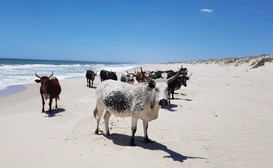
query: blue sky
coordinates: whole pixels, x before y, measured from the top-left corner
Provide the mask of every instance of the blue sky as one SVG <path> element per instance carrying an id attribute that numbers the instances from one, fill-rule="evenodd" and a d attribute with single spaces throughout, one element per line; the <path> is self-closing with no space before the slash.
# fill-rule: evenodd
<path id="1" fill-rule="evenodd" d="M 17 58 L 71 60 L 129 62 L 153 63 L 232 57 L 239 57 L 264 54 L 265 53 L 273 54 L 273 0 L 267 0 L 152 0 L 47 0 L 0 0 L 0 57 L 7 58 Z"/>

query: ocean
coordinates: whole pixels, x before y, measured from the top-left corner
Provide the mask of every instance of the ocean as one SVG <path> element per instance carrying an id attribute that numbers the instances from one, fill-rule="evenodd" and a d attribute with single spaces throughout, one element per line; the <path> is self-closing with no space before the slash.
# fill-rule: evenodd
<path id="1" fill-rule="evenodd" d="M 67 61 L 45 60 L 21 59 L 8 59 L 0 58 L 0 91 L 9 88 L 19 88 L 14 86 L 19 86 L 24 84 L 35 83 L 36 76 L 35 75 L 36 71 L 39 76 L 47 75 L 46 76 L 52 75 L 52 71 L 57 78 L 61 80 L 72 78 L 79 78 L 84 77 L 85 79 L 85 74 L 87 70 L 92 70 L 99 73 L 103 69 L 116 72 L 120 72 L 125 71 L 129 69 L 135 68 L 141 66 L 137 64 L 110 63 L 96 62 L 72 61 Z"/>

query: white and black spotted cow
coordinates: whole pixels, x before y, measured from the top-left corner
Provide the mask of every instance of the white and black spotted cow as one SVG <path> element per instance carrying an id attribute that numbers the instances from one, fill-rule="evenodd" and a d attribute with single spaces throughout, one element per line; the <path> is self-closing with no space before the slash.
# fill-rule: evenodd
<path id="1" fill-rule="evenodd" d="M 136 76 L 136 72 L 134 73 L 129 73 L 127 70 L 127 74 L 123 73 L 122 74 L 121 79 L 119 79 L 123 82 L 129 83 L 132 84 L 134 83 L 134 77 Z"/>
<path id="2" fill-rule="evenodd" d="M 180 73 L 176 73 L 178 74 L 168 79 L 158 79 L 154 80 L 148 78 L 149 84 L 145 85 L 143 84 L 133 85 L 117 81 L 109 80 L 101 83 L 101 84 L 97 89 L 97 96 L 98 96 L 95 109 L 94 110 L 94 116 L 97 120 L 97 127 L 95 133 L 98 134 L 99 132 L 99 123 L 104 111 L 105 111 L 104 117 L 105 123 L 106 135 L 110 135 L 109 131 L 108 122 L 111 114 L 121 117 L 132 117 L 131 126 L 132 136 L 130 142 L 130 146 L 135 146 L 135 142 L 134 138 L 137 128 L 137 122 L 140 118 L 143 122 L 145 142 L 152 142 L 148 137 L 147 131 L 148 127 L 148 122 L 157 118 L 159 110 L 162 106 L 166 106 L 168 103 L 167 99 L 168 97 L 168 83 L 177 78 Z"/>

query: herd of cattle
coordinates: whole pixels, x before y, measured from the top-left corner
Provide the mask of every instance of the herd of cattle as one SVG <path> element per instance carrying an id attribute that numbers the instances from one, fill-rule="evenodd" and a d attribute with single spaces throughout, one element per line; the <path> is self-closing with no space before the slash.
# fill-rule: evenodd
<path id="1" fill-rule="evenodd" d="M 145 70 L 144 72 L 140 66 L 140 71 L 136 71 L 133 73 L 129 73 L 128 70 L 126 75 L 126 73 L 122 73 L 120 80 L 121 82 L 125 82 L 130 84 L 134 84 L 135 78 L 138 83 L 144 83 L 148 81 L 148 78 L 152 79 L 169 78 L 173 76 L 179 72 L 177 71 L 170 70 L 162 71 L 159 70 L 157 71 Z M 182 86 L 187 86 L 187 81 L 191 75 L 188 76 L 188 72 L 186 68 L 181 67 L 182 70 L 177 78 L 171 82 L 168 83 L 168 88 L 169 94 L 173 95 L 172 96 L 172 99 L 174 99 L 174 92 L 175 90 L 179 90 Z M 118 79 L 116 72 L 109 71 L 105 70 L 101 70 L 100 72 L 100 76 L 101 82 L 107 80 L 111 79 L 117 81 Z M 97 74 L 93 71 L 91 70 L 87 70 L 86 75 L 87 83 L 87 87 L 94 87 L 93 85 L 93 81 L 94 81 Z"/>
<path id="2" fill-rule="evenodd" d="M 97 125 L 95 133 L 99 135 L 99 124 L 102 116 L 104 113 L 104 119 L 106 135 L 110 135 L 109 131 L 108 122 L 111 114 L 122 117 L 131 117 L 131 128 L 132 134 L 130 142 L 130 146 L 135 146 L 135 139 L 134 139 L 137 127 L 137 122 L 140 118 L 143 122 L 144 134 L 144 139 L 146 143 L 152 142 L 148 137 L 147 131 L 148 127 L 148 122 L 157 118 L 159 109 L 164 106 L 168 105 L 170 102 L 170 94 L 174 99 L 174 91 L 179 89 L 183 86 L 187 87 L 187 81 L 191 75 L 188 75 L 187 68 L 180 67 L 179 71 L 167 70 L 169 71 L 151 71 L 145 70 L 144 72 L 140 66 L 140 71 L 136 71 L 133 73 L 123 73 L 119 82 L 115 72 L 105 70 L 101 70 L 100 73 L 101 84 L 96 88 L 97 98 L 96 104 L 93 113 L 97 121 Z M 36 77 L 40 78 L 34 81 L 41 83 L 40 90 L 42 101 L 42 112 L 44 112 L 44 108 L 45 100 L 49 99 L 49 112 L 51 112 L 52 100 L 55 99 L 56 103 L 55 108 L 57 108 L 57 100 L 61 91 L 61 87 L 56 77 L 53 77 L 53 73 L 49 76 L 45 76 L 39 77 L 36 72 Z M 93 83 L 97 73 L 91 70 L 86 71 L 87 87 L 94 87 Z M 143 83 L 142 85 L 134 84 L 135 80 L 139 83 Z"/>

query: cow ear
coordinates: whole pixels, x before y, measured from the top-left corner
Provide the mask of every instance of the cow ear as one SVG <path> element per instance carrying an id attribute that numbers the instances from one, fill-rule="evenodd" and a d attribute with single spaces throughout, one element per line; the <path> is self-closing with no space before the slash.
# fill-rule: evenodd
<path id="1" fill-rule="evenodd" d="M 151 88 L 155 88 L 155 83 L 153 82 L 149 82 L 148 87 Z"/>
<path id="2" fill-rule="evenodd" d="M 40 83 L 42 81 L 37 79 L 35 81 L 36 83 Z"/>

